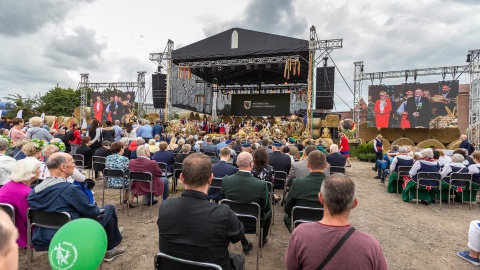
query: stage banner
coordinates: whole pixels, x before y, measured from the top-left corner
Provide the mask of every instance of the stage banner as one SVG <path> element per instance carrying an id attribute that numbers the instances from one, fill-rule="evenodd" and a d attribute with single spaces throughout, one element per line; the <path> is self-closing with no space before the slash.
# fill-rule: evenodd
<path id="1" fill-rule="evenodd" d="M 113 122 L 113 124 L 115 120 L 120 120 L 124 122 L 128 122 L 128 120 L 133 114 L 134 109 L 135 105 L 135 92 L 92 92 L 90 101 L 91 111 L 91 117 L 103 122 L 108 120 Z M 128 117 L 128 119 L 124 118 Z"/>
<path id="2" fill-rule="evenodd" d="M 232 115 L 243 116 L 247 115 L 250 116 L 285 116 L 290 115 L 290 94 L 232 94 L 231 111 Z"/>
<path id="3" fill-rule="evenodd" d="M 373 85 L 369 86 L 368 99 L 368 108 L 367 119 L 369 127 L 386 128 L 453 128 L 457 127 L 458 120 L 457 115 L 458 110 L 457 105 L 457 98 L 459 87 L 459 81 L 441 81 L 437 83 L 413 83 L 398 85 Z"/>

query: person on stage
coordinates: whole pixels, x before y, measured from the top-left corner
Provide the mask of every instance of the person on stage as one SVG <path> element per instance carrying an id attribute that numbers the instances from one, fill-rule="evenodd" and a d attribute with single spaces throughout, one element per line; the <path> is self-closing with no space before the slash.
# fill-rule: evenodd
<path id="1" fill-rule="evenodd" d="M 209 124 L 207 120 L 207 118 L 204 118 L 203 122 L 202 123 L 202 130 L 206 132 L 207 134 L 209 131 Z"/>
<path id="2" fill-rule="evenodd" d="M 103 121 L 103 103 L 100 96 L 97 96 L 96 98 L 96 102 L 93 104 L 94 118 L 101 122 Z"/>
<path id="3" fill-rule="evenodd" d="M 379 128 L 388 128 L 390 113 L 392 109 L 392 105 L 390 100 L 388 99 L 385 91 L 381 91 L 380 94 L 380 99 L 376 101 L 374 109 L 376 122 L 376 127 Z"/>
<path id="4" fill-rule="evenodd" d="M 110 103 L 110 108 L 109 108 L 111 113 L 112 121 L 113 122 L 117 120 L 121 121 L 122 116 L 123 116 L 121 112 L 123 111 L 123 105 L 120 101 L 118 96 L 114 96 L 114 101 Z"/>
<path id="5" fill-rule="evenodd" d="M 397 114 L 401 116 L 401 120 L 400 127 L 403 128 L 410 128 L 410 123 L 407 119 L 408 112 L 406 110 L 407 99 L 413 97 L 413 92 L 409 90 L 409 91 L 406 92 L 406 98 L 404 102 L 400 105 L 396 112 L 397 112 Z"/>
<path id="6" fill-rule="evenodd" d="M 230 122 L 227 122 L 225 125 L 225 134 L 228 135 L 229 135 L 229 134 L 231 127 Z"/>
<path id="7" fill-rule="evenodd" d="M 219 130 L 219 134 L 226 134 L 225 129 L 225 125 L 223 119 L 219 125 L 218 124 Z"/>
<path id="8" fill-rule="evenodd" d="M 415 96 L 408 99 L 405 108 L 408 114 L 406 119 L 410 121 L 410 126 L 413 128 L 429 128 L 429 124 L 432 116 L 430 100 L 424 97 L 422 89 L 418 88 L 415 91 Z"/>

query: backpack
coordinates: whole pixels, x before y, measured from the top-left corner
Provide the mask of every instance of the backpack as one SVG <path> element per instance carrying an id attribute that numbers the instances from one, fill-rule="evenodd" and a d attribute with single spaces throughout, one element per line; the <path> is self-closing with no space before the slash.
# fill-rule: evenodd
<path id="1" fill-rule="evenodd" d="M 74 131 L 73 130 L 68 132 L 67 131 L 66 137 L 69 141 L 73 141 L 75 139 L 74 135 Z"/>

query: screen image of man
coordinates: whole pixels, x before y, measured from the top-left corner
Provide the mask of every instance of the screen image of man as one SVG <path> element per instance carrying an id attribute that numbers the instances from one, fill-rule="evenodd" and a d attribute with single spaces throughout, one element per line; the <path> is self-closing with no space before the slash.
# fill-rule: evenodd
<path id="1" fill-rule="evenodd" d="M 429 124 L 432 116 L 430 100 L 427 98 L 423 97 L 423 92 L 421 88 L 416 88 L 414 97 L 409 98 L 406 103 L 405 110 L 408 114 L 407 116 L 407 120 L 410 121 L 410 128 L 429 128 Z"/>
<path id="2" fill-rule="evenodd" d="M 121 102 L 120 101 L 118 96 L 114 96 L 114 100 L 110 103 L 109 109 L 111 114 L 112 122 L 116 121 L 117 120 L 121 120 L 122 116 L 123 106 Z"/>

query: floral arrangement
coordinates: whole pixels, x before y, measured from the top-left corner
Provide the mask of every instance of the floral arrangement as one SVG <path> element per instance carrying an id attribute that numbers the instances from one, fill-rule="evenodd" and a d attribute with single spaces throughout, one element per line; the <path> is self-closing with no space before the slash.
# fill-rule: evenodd
<path id="1" fill-rule="evenodd" d="M 351 119 L 347 118 L 339 122 L 339 127 L 340 131 L 344 133 L 348 139 L 355 139 L 355 135 L 356 127 L 355 122 Z"/>
<path id="2" fill-rule="evenodd" d="M 2 134 L 1 136 L 0 134 L 0 136 L 8 141 L 8 149 L 10 149 L 12 144 L 11 139 L 10 137 Z"/>
<path id="3" fill-rule="evenodd" d="M 36 143 L 35 148 L 38 149 L 42 149 L 46 146 L 46 142 L 44 140 L 38 139 L 33 139 L 29 141 L 32 142 Z"/>
<path id="4" fill-rule="evenodd" d="M 51 142 L 51 144 L 55 145 L 59 150 L 60 152 L 64 152 L 66 148 L 65 144 L 59 139 L 53 139 Z"/>

